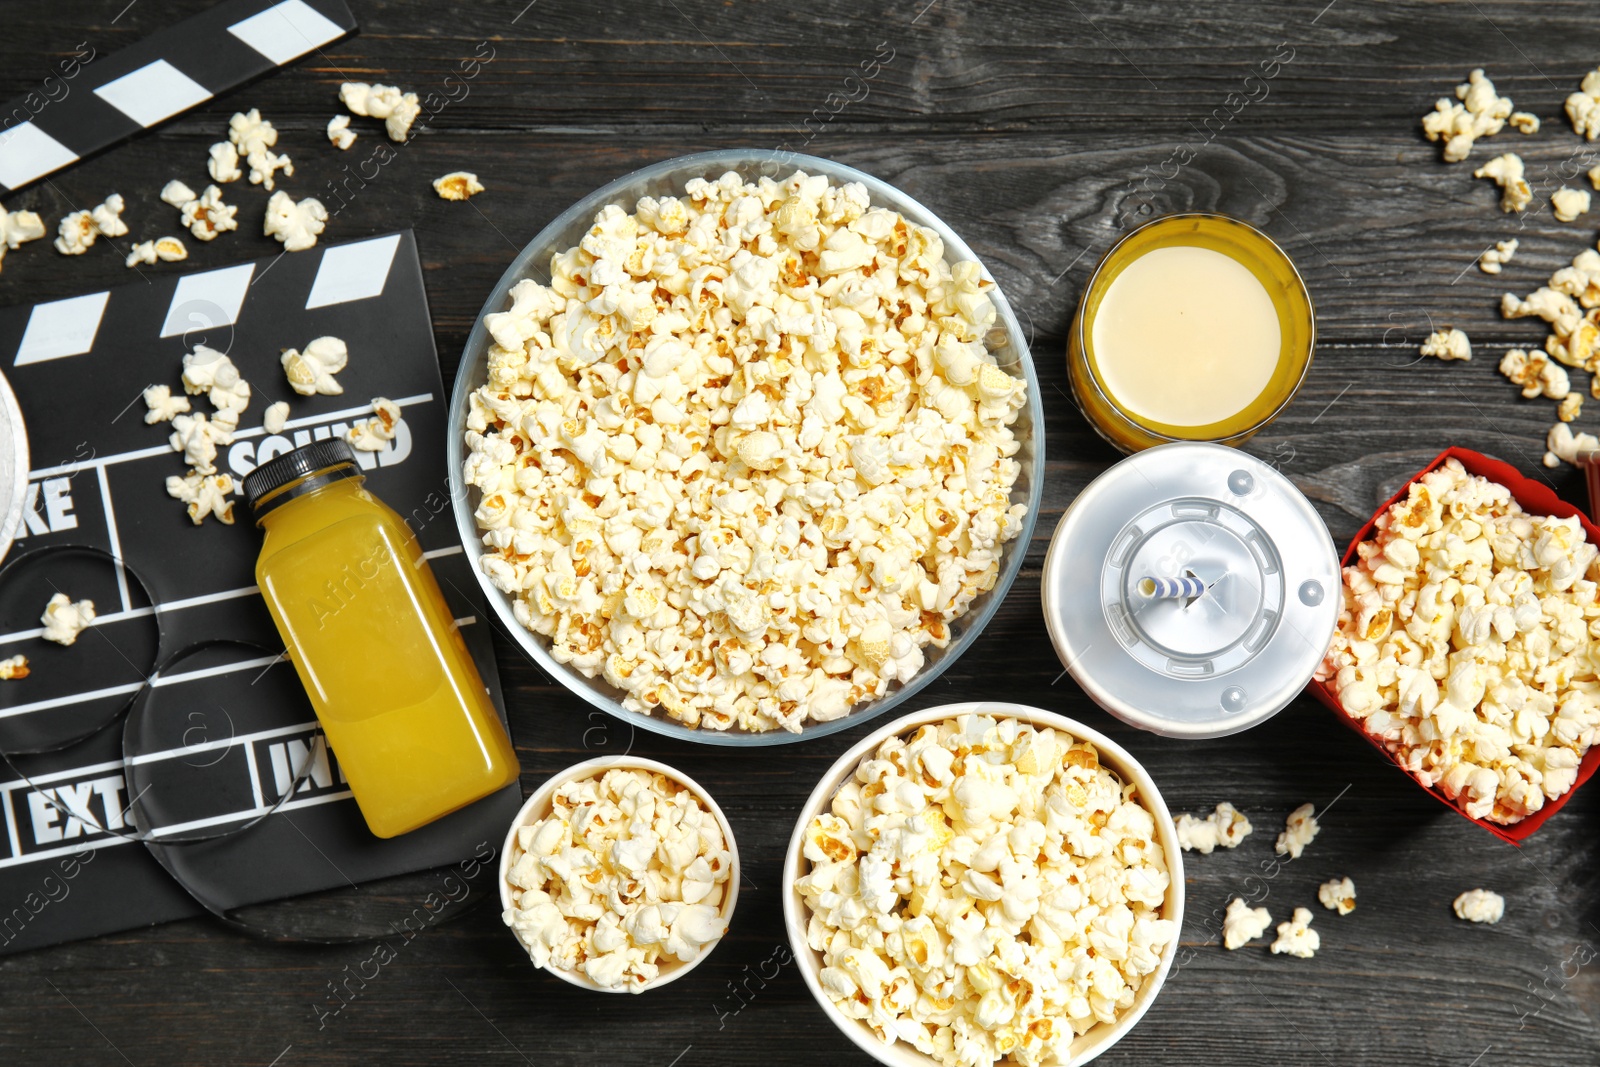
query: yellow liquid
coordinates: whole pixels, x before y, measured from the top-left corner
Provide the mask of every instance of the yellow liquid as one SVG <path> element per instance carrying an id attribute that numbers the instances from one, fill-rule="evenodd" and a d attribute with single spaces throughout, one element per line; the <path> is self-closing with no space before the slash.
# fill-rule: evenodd
<path id="1" fill-rule="evenodd" d="M 1315 345 L 1315 316 L 1310 297 L 1292 262 L 1268 237 L 1241 221 L 1213 214 L 1190 213 L 1161 217 L 1127 234 L 1106 253 L 1085 287 L 1069 334 L 1068 367 L 1073 397 L 1095 431 L 1126 453 L 1172 441 L 1210 441 L 1238 445 L 1267 424 L 1292 400 L 1309 368 Z M 1263 319 L 1263 295 L 1273 322 Z M 1109 305 L 1111 323 L 1101 323 Z"/>
<path id="2" fill-rule="evenodd" d="M 256 570 L 258 586 L 370 830 L 382 839 L 418 828 L 510 784 L 520 775 L 517 757 L 420 548 L 400 517 L 365 490 L 358 476 L 337 481 L 286 502 L 260 517 L 266 535 Z"/>
<path id="3" fill-rule="evenodd" d="M 1106 390 L 1134 415 L 1153 422 L 1182 426 L 1198 426 L 1221 422 L 1253 404 L 1269 384 L 1279 361 L 1281 332 L 1271 295 L 1251 271 L 1227 254 L 1198 246 L 1170 246 L 1150 250 L 1123 268 L 1102 297 L 1092 328 L 1092 342 Z"/>

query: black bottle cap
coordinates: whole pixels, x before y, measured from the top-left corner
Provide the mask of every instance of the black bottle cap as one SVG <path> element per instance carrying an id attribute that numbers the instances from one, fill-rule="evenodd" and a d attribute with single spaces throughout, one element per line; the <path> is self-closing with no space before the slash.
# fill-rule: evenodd
<path id="1" fill-rule="evenodd" d="M 329 438 L 305 445 L 260 464 L 243 479 L 243 490 L 250 507 L 259 515 L 293 498 L 339 479 L 356 476 L 361 473 L 350 445 L 343 438 Z M 299 485 L 286 492 L 274 492 L 297 481 Z"/>

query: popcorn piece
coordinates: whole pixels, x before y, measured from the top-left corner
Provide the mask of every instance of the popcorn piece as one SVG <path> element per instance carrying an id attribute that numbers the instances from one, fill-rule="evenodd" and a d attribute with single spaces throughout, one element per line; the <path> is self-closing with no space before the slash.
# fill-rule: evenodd
<path id="1" fill-rule="evenodd" d="M 309 197 L 297 202 L 285 192 L 279 190 L 269 199 L 263 231 L 265 235 L 276 237 L 290 252 L 307 250 L 315 245 L 317 236 L 323 232 L 328 215 L 325 207 L 319 200 Z"/>
<path id="2" fill-rule="evenodd" d="M 388 136 L 395 142 L 404 142 L 414 121 L 420 114 L 419 98 L 416 93 L 403 93 L 396 87 L 374 84 L 347 82 L 340 86 L 341 99 L 352 114 L 384 120 Z"/>
<path id="3" fill-rule="evenodd" d="M 126 266 L 132 268 L 142 263 L 153 264 L 159 260 L 166 262 L 180 261 L 187 258 L 187 249 L 178 238 L 168 236 L 149 241 L 134 243 L 126 260 Z"/>
<path id="4" fill-rule="evenodd" d="M 1592 185 L 1596 190 L 1600 190 L 1600 164 L 1598 164 L 1587 172 L 1587 176 Z"/>
<path id="5" fill-rule="evenodd" d="M 212 168 L 213 180 L 226 182 L 238 178 L 237 158 L 241 152 L 249 169 L 249 181 L 254 184 L 261 184 L 269 192 L 275 188 L 274 174 L 280 169 L 288 177 L 295 173 L 289 156 L 276 154 L 272 149 L 277 141 L 278 133 L 271 123 L 261 117 L 258 109 L 252 109 L 247 113 L 234 113 L 229 122 L 229 140 L 234 148 L 231 168 L 222 168 L 223 173 L 231 173 L 232 177 L 219 177 L 217 166 Z M 217 152 L 222 146 L 213 146 L 213 163 Z"/>
<path id="6" fill-rule="evenodd" d="M 1348 876 L 1341 879 L 1332 879 L 1319 886 L 1318 899 L 1323 906 L 1330 910 L 1337 910 L 1340 915 L 1347 915 L 1355 909 L 1356 891 L 1352 881 Z"/>
<path id="7" fill-rule="evenodd" d="M 340 339 L 329 335 L 315 339 L 307 345 L 303 352 L 293 349 L 282 352 L 281 361 L 288 383 L 296 393 L 303 396 L 321 395 L 340 395 L 344 391 L 333 375 L 343 370 L 348 360 L 347 345 Z"/>
<path id="8" fill-rule="evenodd" d="M 183 358 L 182 382 L 186 393 L 192 395 L 207 394 L 209 401 L 219 411 L 214 420 L 227 410 L 243 411 L 248 405 L 251 395 L 251 388 L 229 356 L 201 344 Z"/>
<path id="9" fill-rule="evenodd" d="M 1071 1041 L 1100 1023 L 1113 1024 L 1129 1010 L 1177 937 L 1176 923 L 1161 916 L 1171 877 L 1153 817 L 1136 789 L 1102 764 L 1092 745 L 1014 720 L 974 714 L 919 727 L 911 735 L 889 738 L 864 759 L 825 811 L 806 826 L 803 872 L 794 885 L 808 910 L 807 943 L 822 956 L 821 986 L 843 1015 L 863 1020 L 885 1042 L 903 1041 L 948 1067 L 998 1062 L 1032 1065 L 1068 1063 Z M 962 1049 L 938 1036 L 942 1030 L 964 1035 Z"/>
<path id="10" fill-rule="evenodd" d="M 1458 919 L 1479 923 L 1496 924 L 1503 918 L 1505 901 L 1502 896 L 1494 892 L 1481 889 L 1473 889 L 1460 894 L 1453 902 L 1452 907 Z"/>
<path id="11" fill-rule="evenodd" d="M 168 385 L 153 385 L 144 390 L 143 397 L 148 409 L 144 419 L 147 424 L 169 421 L 177 415 L 190 411 L 190 401 L 183 395 L 173 396 Z"/>
<path id="12" fill-rule="evenodd" d="M 180 210 L 188 203 L 196 199 L 197 195 L 191 188 L 179 180 L 174 179 L 168 182 L 163 188 L 160 194 L 160 199 L 171 206 Z"/>
<path id="13" fill-rule="evenodd" d="M 1519 245 L 1518 239 L 1512 238 L 1507 240 L 1497 242 L 1493 248 L 1486 251 L 1479 257 L 1479 267 L 1482 272 L 1491 275 L 1500 273 L 1504 264 L 1511 261 Z"/>
<path id="14" fill-rule="evenodd" d="M 226 473 L 205 474 L 192 469 L 186 476 L 168 476 L 166 483 L 167 495 L 186 503 L 191 522 L 200 526 L 208 515 L 213 515 L 225 524 L 233 524 L 233 479 Z"/>
<path id="15" fill-rule="evenodd" d="M 475 174 L 463 171 L 455 171 L 447 174 L 433 181 L 433 187 L 440 198 L 448 200 L 464 200 L 484 190 Z"/>
<path id="16" fill-rule="evenodd" d="M 1210 816 L 1200 817 L 1181 813 L 1175 824 L 1180 847 L 1185 851 L 1198 851 L 1205 855 L 1211 853 L 1218 844 L 1230 849 L 1238 846 L 1253 828 L 1246 817 L 1227 802 L 1221 802 Z"/>
<path id="17" fill-rule="evenodd" d="M 18 680 L 28 677 L 30 671 L 27 658 L 23 655 L 19 654 L 0 660 L 0 680 Z"/>
<path id="18" fill-rule="evenodd" d="M 1293 859 L 1299 859 L 1306 845 L 1310 844 L 1320 830 L 1320 826 L 1313 814 L 1314 806 L 1308 803 L 1297 808 L 1288 816 L 1285 829 L 1278 837 L 1274 847 L 1278 855 L 1288 854 Z"/>
<path id="19" fill-rule="evenodd" d="M 1508 119 L 1508 123 L 1520 132 L 1526 135 L 1538 134 L 1541 126 L 1541 121 L 1538 116 L 1528 112 L 1513 112 Z"/>
<path id="20" fill-rule="evenodd" d="M 326 129 L 328 139 L 338 150 L 348 150 L 353 144 L 357 137 L 356 133 L 349 129 L 350 117 L 346 115 L 337 115 L 329 120 Z"/>
<path id="21" fill-rule="evenodd" d="M 1530 399 L 1542 394 L 1551 399 L 1562 400 L 1571 394 L 1569 376 L 1564 368 L 1541 352 L 1535 351 L 1531 353 L 1521 349 L 1512 349 L 1507 351 L 1499 366 L 1499 371 L 1513 383 L 1521 387 L 1523 396 Z"/>
<path id="22" fill-rule="evenodd" d="M 68 214 L 62 219 L 54 245 L 58 252 L 64 255 L 80 255 L 85 253 L 94 243 L 100 234 L 99 230 L 90 211 L 80 210 Z"/>
<path id="23" fill-rule="evenodd" d="M 1564 110 L 1575 132 L 1591 141 L 1600 135 L 1600 67 L 1584 76 L 1579 91 L 1568 96 L 1564 105 Z"/>
<path id="24" fill-rule="evenodd" d="M 1470 361 L 1472 353 L 1469 337 L 1462 331 L 1454 328 L 1432 332 L 1420 348 L 1420 354 L 1424 356 L 1434 356 L 1444 361 L 1460 360 Z"/>
<path id="25" fill-rule="evenodd" d="M 280 400 L 268 406 L 263 413 L 263 427 L 268 434 L 280 434 L 285 428 L 290 409 L 289 403 Z"/>
<path id="26" fill-rule="evenodd" d="M 96 616 L 93 601 L 86 599 L 74 602 L 64 593 L 57 592 L 50 599 L 40 618 L 43 629 L 42 638 L 64 646 L 72 646 L 82 631 L 92 624 Z"/>
<path id="27" fill-rule="evenodd" d="M 1572 222 L 1589 210 L 1591 200 L 1590 193 L 1585 190 L 1562 186 L 1552 196 L 1552 204 L 1557 220 L 1561 222 Z"/>
<path id="28" fill-rule="evenodd" d="M 1558 419 L 1564 423 L 1571 423 L 1579 417 L 1583 400 L 1582 395 L 1576 392 L 1569 392 L 1560 402 L 1558 409 Z"/>
<path id="29" fill-rule="evenodd" d="M 91 217 L 97 230 L 104 236 L 114 237 L 126 235 L 129 229 L 120 217 L 124 209 L 124 201 L 120 194 L 113 193 L 100 205 L 91 210 Z"/>
<path id="30" fill-rule="evenodd" d="M 240 158 L 236 145 L 230 141 L 223 141 L 212 144 L 209 149 L 207 171 L 214 182 L 229 183 L 237 180 L 244 175 L 239 166 Z M 258 181 L 253 175 L 252 181 Z M 270 170 L 266 173 L 270 176 Z"/>
<path id="31" fill-rule="evenodd" d="M 213 240 L 219 233 L 237 229 L 236 215 L 238 207 L 222 203 L 220 189 L 215 185 L 209 185 L 201 196 L 184 204 L 181 209 L 181 221 L 198 240 L 205 241 Z"/>
<path id="32" fill-rule="evenodd" d="M 483 324 L 491 339 L 487 380 L 471 399 L 464 474 L 482 492 L 476 516 L 485 542 L 478 566 L 510 597 L 520 622 L 549 641 L 552 656 L 619 689 L 625 706 L 707 729 L 790 730 L 841 716 L 922 670 L 926 648 L 950 642 L 950 623 L 996 583 L 1007 542 L 1018 536 L 1026 508 L 1011 498 L 1020 470 L 1013 427 L 1027 387 L 996 365 L 984 345 L 997 313 L 976 263 L 949 263 L 938 235 L 872 203 L 865 188 L 798 172 L 783 180 L 690 180 L 682 194 L 603 209 L 576 246 L 552 256 L 549 286 L 526 279 Z"/>
<path id="33" fill-rule="evenodd" d="M 178 414 L 171 420 L 174 430 L 169 439 L 173 449 L 183 453 L 185 461 L 198 473 L 204 475 L 213 475 L 217 472 L 214 463 L 219 447 L 231 444 L 233 440 L 232 433 L 220 419 L 215 421 L 201 414 Z"/>
<path id="34" fill-rule="evenodd" d="M 1586 463 L 1590 454 L 1600 449 L 1600 439 L 1588 433 L 1575 434 L 1565 422 L 1554 423 L 1547 435 L 1545 465 L 1551 468 L 1563 461 L 1573 465 Z M 1554 457 L 1555 463 L 1549 462 Z"/>
<path id="35" fill-rule="evenodd" d="M 1502 193 L 1501 206 L 1503 212 L 1520 212 L 1530 204 L 1532 199 L 1531 187 L 1524 177 L 1524 163 L 1516 153 L 1507 153 L 1489 160 L 1473 172 L 1475 177 L 1492 179 L 1500 188 Z"/>
<path id="36" fill-rule="evenodd" d="M 47 232 L 43 222 L 39 215 L 30 211 L 22 211 L 8 212 L 0 205 L 0 264 L 2 264 L 7 251 L 17 249 L 23 243 L 43 237 Z"/>
<path id="37" fill-rule="evenodd" d="M 1512 825 L 1572 789 L 1583 756 L 1600 735 L 1600 685 L 1588 619 L 1600 615 L 1593 565 L 1600 550 L 1588 542 L 1578 521 L 1524 513 L 1506 488 L 1466 473 L 1458 462 L 1449 461 L 1413 484 L 1406 498 L 1378 517 L 1376 538 L 1359 546 L 1359 563 L 1345 569 L 1344 606 L 1337 633 L 1319 674 L 1334 681 L 1343 709 L 1408 772 L 1474 818 Z M 1582 461 L 1600 442 L 1557 421 L 1547 437 L 1547 463 Z"/>
<path id="38" fill-rule="evenodd" d="M 1223 920 L 1223 947 L 1230 951 L 1235 950 L 1263 935 L 1271 925 L 1271 915 L 1265 907 L 1250 908 L 1242 898 L 1236 897 L 1230 901 Z"/>
<path id="39" fill-rule="evenodd" d="M 1287 954 L 1300 958 L 1312 958 L 1320 946 L 1320 935 L 1309 928 L 1314 917 L 1308 908 L 1299 907 L 1294 910 L 1291 921 L 1277 924 L 1277 937 L 1270 946 L 1272 954 Z"/>
<path id="40" fill-rule="evenodd" d="M 1443 141 L 1443 159 L 1447 162 L 1457 162 L 1466 159 L 1476 138 L 1498 134 L 1513 113 L 1512 100 L 1498 96 L 1493 84 L 1479 68 L 1470 73 L 1468 82 L 1458 85 L 1455 91 L 1456 101 L 1444 98 L 1437 100 L 1434 111 L 1423 118 L 1422 123 L 1425 135 L 1429 141 Z"/>
<path id="41" fill-rule="evenodd" d="M 728 844 L 715 817 L 693 794 L 676 782 L 640 769 L 608 769 L 590 778 L 564 784 L 556 791 L 548 817 L 518 828 L 508 876 L 514 901 L 501 917 L 519 936 L 537 967 L 581 972 L 603 988 L 640 992 L 672 958 L 691 963 L 725 934 L 727 924 L 721 909 L 733 872 Z"/>
<path id="42" fill-rule="evenodd" d="M 348 440 L 355 449 L 375 452 L 385 450 L 395 437 L 396 427 L 401 419 L 401 408 L 390 399 L 379 397 L 371 402 L 376 418 L 359 422 L 348 431 Z"/>

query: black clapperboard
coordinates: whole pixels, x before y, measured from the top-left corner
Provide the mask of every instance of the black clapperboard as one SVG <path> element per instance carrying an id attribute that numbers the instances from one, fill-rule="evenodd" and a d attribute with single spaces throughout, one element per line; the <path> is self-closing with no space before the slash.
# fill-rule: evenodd
<path id="1" fill-rule="evenodd" d="M 355 30 L 355 21 L 343 0 L 229 0 L 101 59 L 73 51 L 38 89 L 8 103 L 0 115 L 0 193 L 11 192 L 156 125 L 223 92 L 276 69 Z"/>
<path id="2" fill-rule="evenodd" d="M 72 747 L 0 765 L 0 937 L 0 954 L 203 913 L 187 884 L 215 908 L 238 907 L 450 863 L 498 845 L 522 798 L 517 784 L 407 836 L 382 841 L 370 835 L 319 730 L 253 581 L 260 536 L 241 495 L 230 526 L 209 517 L 198 527 L 164 484 L 187 467 L 168 441 L 170 423 L 145 424 L 144 387 L 164 382 L 181 396 L 182 356 L 199 343 L 229 354 L 254 391 L 232 445 L 220 449 L 216 467 L 238 480 L 260 462 L 310 441 L 344 434 L 383 395 L 403 407 L 398 433 L 383 452 L 358 454 L 370 490 L 407 519 L 419 538 L 497 706 L 502 704 L 481 593 L 455 532 L 446 469 L 447 408 L 414 236 L 407 230 L 0 312 L 0 359 L 28 422 L 32 459 L 26 514 L 8 563 L 37 558 L 0 592 L 0 658 L 22 652 L 33 662 L 30 678 L 0 683 L 0 742 L 8 751 L 39 750 L 52 729 L 77 738 L 103 721 L 110 724 Z M 279 355 L 325 334 L 344 338 L 351 352 L 339 396 L 298 397 L 287 386 Z M 42 641 L 37 617 L 52 589 L 94 599 L 99 618 L 69 649 Z M 135 782 L 160 785 L 141 801 L 173 838 L 258 823 L 221 841 L 156 848 L 115 836 L 131 829 Z M 157 621 L 160 657 L 203 646 L 141 693 L 143 672 L 153 659 Z M 145 701 L 134 767 L 124 765 L 125 704 Z M 58 566 L 42 548 L 87 545 L 125 561 L 124 570 L 101 558 L 98 571 L 63 549 Z M 278 399 L 291 403 L 283 433 L 267 434 L 261 413 Z M 192 409 L 211 411 L 203 395 Z"/>

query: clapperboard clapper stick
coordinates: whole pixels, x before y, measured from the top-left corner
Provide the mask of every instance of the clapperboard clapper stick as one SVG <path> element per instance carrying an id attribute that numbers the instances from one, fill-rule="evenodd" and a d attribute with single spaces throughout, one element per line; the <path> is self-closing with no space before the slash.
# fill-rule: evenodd
<path id="1" fill-rule="evenodd" d="M 107 57 L 80 67 L 73 58 L 70 78 L 63 76 L 67 91 L 59 96 L 35 90 L 10 102 L 0 113 L 0 194 L 17 189 L 135 135 L 216 96 L 299 58 L 357 29 L 355 20 L 344 0 L 229 0 Z"/>
<path id="2" fill-rule="evenodd" d="M 200 343 L 229 354 L 253 392 L 232 443 L 218 452 L 217 467 L 238 481 L 258 464 L 313 440 L 344 436 L 381 396 L 398 403 L 403 416 L 387 449 L 358 455 L 370 487 L 412 527 L 497 706 L 500 689 L 479 585 L 456 530 L 446 471 L 447 406 L 415 237 L 402 230 L 312 248 L 0 310 L 0 364 L 29 420 L 33 458 L 15 553 L 84 544 L 119 558 L 146 586 L 160 618 L 161 660 L 204 642 L 283 647 L 254 583 L 260 536 L 240 498 L 233 526 L 208 518 L 197 527 L 164 482 L 186 468 L 165 424 L 145 425 L 142 391 L 153 382 L 178 387 L 183 355 Z M 156 703 L 63 750 L 26 758 L 25 778 L 0 766 L 0 903 L 0 955 L 201 913 L 239 907 L 461 861 L 485 841 L 498 845 L 522 798 L 516 785 L 410 834 L 382 841 L 368 832 L 333 754 L 320 749 L 318 724 L 287 662 L 246 656 L 183 661 L 140 699 Z M 73 597 L 94 599 L 99 616 L 71 650 L 51 646 L 36 635 L 45 596 L 0 596 L 0 658 L 22 651 L 39 666 L 27 679 L 0 686 L 0 751 L 25 752 L 40 722 L 101 722 L 140 686 L 138 672 L 110 649 L 130 648 L 151 610 L 106 567 L 80 576 L 49 572 Z M 349 342 L 342 395 L 297 396 L 285 380 L 279 354 L 326 334 Z M 162 840 L 218 833 L 260 819 L 247 833 L 197 846 L 163 845 Z M 277 399 L 291 403 L 290 419 L 278 434 L 266 431 L 260 414 Z M 47 875 L 70 886 L 70 896 L 55 902 L 35 892 Z M 310 757 L 308 777 L 287 801 L 273 807 Z M 137 820 L 154 827 L 142 846 L 125 836 Z M 125 725 L 142 721 L 130 769 Z"/>

